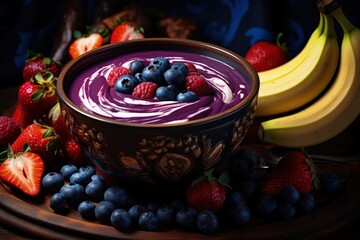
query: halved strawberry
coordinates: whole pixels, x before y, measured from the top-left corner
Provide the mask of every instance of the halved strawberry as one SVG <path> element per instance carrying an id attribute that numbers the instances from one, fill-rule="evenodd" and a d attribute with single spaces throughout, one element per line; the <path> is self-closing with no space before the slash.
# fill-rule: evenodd
<path id="1" fill-rule="evenodd" d="M 102 46 L 103 38 L 101 34 L 97 33 L 92 33 L 88 35 L 84 35 L 78 38 L 70 44 L 69 49 L 69 53 L 73 60 L 74 59 L 87 52 L 94 49 L 98 48 Z"/>
<path id="2" fill-rule="evenodd" d="M 110 43 L 117 43 L 123 41 L 136 39 L 140 39 L 144 38 L 143 30 L 142 28 L 138 29 L 127 23 L 120 23 L 113 31 L 111 37 Z"/>
<path id="3" fill-rule="evenodd" d="M 42 158 L 38 155 L 34 153 L 30 152 L 20 152 L 16 154 L 12 152 L 11 148 L 9 148 L 7 157 L 0 166 L 0 178 L 5 184 L 19 189 L 25 193 L 31 196 L 35 196 L 39 194 L 41 182 L 41 178 L 44 171 L 44 164 Z"/>

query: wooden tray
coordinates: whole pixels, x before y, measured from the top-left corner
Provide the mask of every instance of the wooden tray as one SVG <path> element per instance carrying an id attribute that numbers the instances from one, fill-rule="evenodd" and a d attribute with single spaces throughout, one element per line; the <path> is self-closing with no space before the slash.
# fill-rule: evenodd
<path id="1" fill-rule="evenodd" d="M 267 222 L 256 218 L 246 225 L 236 228 L 231 228 L 223 225 L 217 234 L 210 236 L 196 232 L 186 232 L 176 227 L 169 229 L 161 229 L 156 232 L 144 231 L 123 232 L 118 230 L 111 226 L 101 224 L 95 221 L 84 220 L 76 211 L 70 210 L 66 213 L 62 215 L 53 213 L 49 205 L 50 195 L 42 194 L 35 198 L 28 197 L 21 193 L 0 184 L 0 221 L 3 225 L 20 230 L 31 236 L 49 239 L 240 239 L 292 239 L 296 238 L 317 239 L 329 235 L 344 226 L 348 224 L 360 215 L 360 191 L 357 190 L 360 184 L 360 162 L 355 162 L 344 164 L 318 164 L 318 173 L 332 171 L 338 173 L 344 185 L 343 190 L 337 196 L 331 197 L 320 194 L 315 195 L 317 204 L 316 209 L 312 213 L 296 217 L 292 220 L 288 221 L 279 221 Z"/>

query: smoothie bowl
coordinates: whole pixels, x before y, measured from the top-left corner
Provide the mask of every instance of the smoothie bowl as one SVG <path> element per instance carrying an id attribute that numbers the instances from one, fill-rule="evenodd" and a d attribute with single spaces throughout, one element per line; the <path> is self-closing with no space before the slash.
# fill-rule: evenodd
<path id="1" fill-rule="evenodd" d="M 105 173 L 121 179 L 125 178 L 127 183 L 136 184 L 148 183 L 152 185 L 181 183 L 188 181 L 201 172 L 212 168 L 221 169 L 226 167 L 230 155 L 237 150 L 249 127 L 253 120 L 256 107 L 259 82 L 256 72 L 242 57 L 223 48 L 203 42 L 188 40 L 149 38 L 140 40 L 135 40 L 105 46 L 85 54 L 67 64 L 59 77 L 57 85 L 61 108 L 68 127 L 76 140 L 95 165 Z M 132 93 L 120 91 L 122 85 L 128 87 L 136 75 L 132 62 L 140 62 L 144 65 L 136 79 L 137 86 L 144 82 L 151 82 L 166 88 L 172 88 L 172 82 L 165 77 L 165 68 L 161 75 L 162 81 L 158 82 L 146 79 L 144 68 L 154 68 L 159 59 L 167 60 L 170 68 L 179 63 L 187 67 L 183 77 L 193 75 L 204 78 L 210 90 L 205 94 L 192 94 L 190 100 L 178 98 L 168 100 L 156 95 L 146 99 Z M 132 69 L 121 79 L 110 85 L 110 79 L 113 69 L 118 67 Z M 182 89 L 173 91 L 178 95 L 193 92 L 182 80 L 181 85 Z"/>

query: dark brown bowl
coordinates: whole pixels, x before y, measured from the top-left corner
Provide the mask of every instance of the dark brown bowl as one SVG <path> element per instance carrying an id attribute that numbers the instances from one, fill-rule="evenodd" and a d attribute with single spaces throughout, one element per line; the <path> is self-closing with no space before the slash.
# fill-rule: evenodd
<path id="1" fill-rule="evenodd" d="M 128 183 L 135 183 L 142 182 L 154 184 L 169 183 L 177 183 L 189 180 L 196 174 L 212 168 L 224 168 L 227 164 L 229 155 L 237 150 L 249 127 L 253 120 L 256 106 L 259 83 L 258 75 L 248 62 L 238 55 L 224 48 L 203 42 L 179 39 L 146 39 L 129 41 L 117 44 L 108 45 L 87 53 L 72 61 L 65 66 L 59 77 L 57 86 L 62 112 L 66 120 L 67 125 L 77 141 L 96 166 L 106 173 L 122 178 L 126 178 Z M 87 112 L 72 102 L 67 95 L 73 78 L 80 72 L 95 63 L 123 54 L 146 51 L 157 50 L 186 52 L 199 54 L 214 58 L 231 66 L 242 74 L 250 86 L 249 94 L 244 98 L 242 102 L 223 112 L 209 117 L 176 124 L 139 124 L 116 121 Z"/>

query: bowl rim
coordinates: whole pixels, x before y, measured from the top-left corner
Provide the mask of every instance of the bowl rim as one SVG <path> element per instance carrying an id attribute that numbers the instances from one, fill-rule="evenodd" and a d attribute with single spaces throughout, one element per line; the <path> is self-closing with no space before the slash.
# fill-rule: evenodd
<path id="1" fill-rule="evenodd" d="M 157 127 L 166 128 L 184 126 L 190 126 L 207 123 L 211 122 L 230 114 L 235 110 L 243 107 L 254 99 L 258 93 L 260 85 L 259 77 L 256 71 L 251 64 L 238 54 L 230 50 L 212 43 L 197 40 L 174 38 L 145 38 L 143 39 L 137 39 L 116 43 L 104 45 L 96 49 L 91 50 L 68 62 L 64 66 L 57 80 L 57 89 L 58 97 L 71 108 L 80 114 L 95 120 L 122 126 L 146 128 L 152 128 Z M 100 51 L 108 50 L 114 48 L 141 43 L 157 43 L 155 42 L 171 44 L 177 44 L 192 47 L 199 47 L 210 50 L 213 52 L 224 55 L 228 58 L 235 59 L 242 64 L 245 69 L 254 80 L 252 84 L 253 85 L 249 92 L 242 101 L 228 109 L 219 113 L 205 117 L 193 120 L 183 122 L 169 123 L 135 123 L 115 120 L 89 112 L 75 104 L 68 96 L 65 92 L 63 85 L 64 79 L 67 73 L 75 64 L 92 55 L 96 54 Z M 61 106 L 61 101 L 59 101 Z"/>

